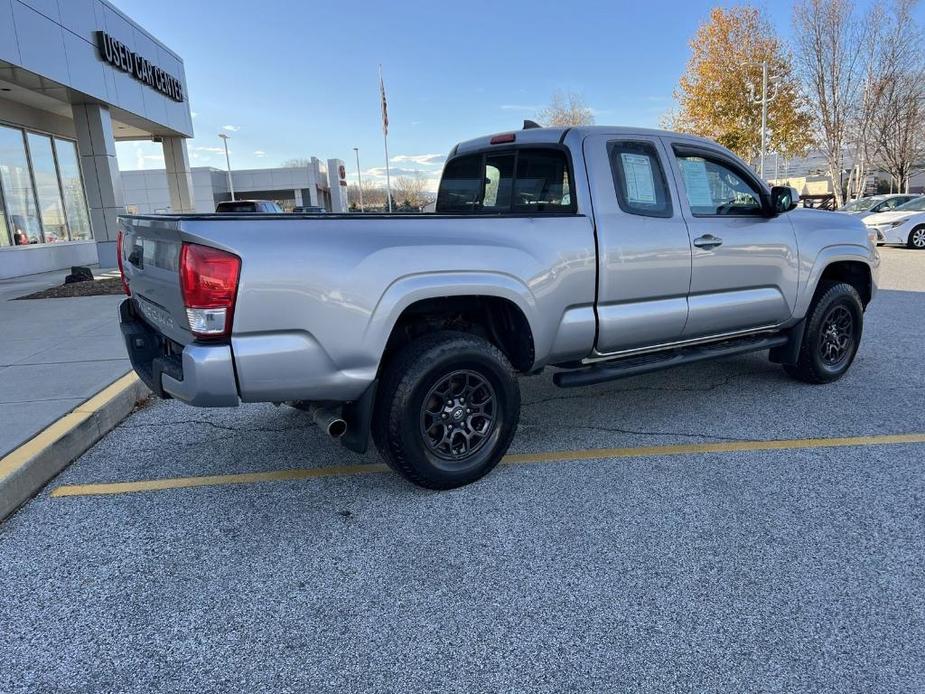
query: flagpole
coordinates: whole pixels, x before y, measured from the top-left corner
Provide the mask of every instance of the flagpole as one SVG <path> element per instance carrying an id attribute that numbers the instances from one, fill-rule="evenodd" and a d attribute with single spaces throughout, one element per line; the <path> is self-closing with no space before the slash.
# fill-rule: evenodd
<path id="1" fill-rule="evenodd" d="M 392 195 L 390 181 L 389 153 L 387 141 L 387 135 L 384 135 L 384 144 L 386 163 L 387 192 L 388 198 L 388 212 L 392 214 Z"/>
<path id="2" fill-rule="evenodd" d="M 383 123 L 383 131 L 384 145 L 386 164 L 387 191 L 388 207 L 388 212 L 392 214 L 392 197 L 390 181 L 390 171 L 388 145 L 387 141 L 388 129 L 388 123 L 387 106 L 381 63 L 379 69 L 381 100 L 381 107 Z"/>

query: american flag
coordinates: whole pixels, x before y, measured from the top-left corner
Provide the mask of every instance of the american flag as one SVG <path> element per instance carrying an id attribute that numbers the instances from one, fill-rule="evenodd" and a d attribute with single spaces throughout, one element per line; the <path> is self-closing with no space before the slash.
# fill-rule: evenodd
<path id="1" fill-rule="evenodd" d="M 383 80 L 381 67 L 380 65 L 379 71 L 380 83 L 381 105 L 383 128 L 384 135 L 388 135 L 388 125 L 389 125 L 386 94 Z"/>

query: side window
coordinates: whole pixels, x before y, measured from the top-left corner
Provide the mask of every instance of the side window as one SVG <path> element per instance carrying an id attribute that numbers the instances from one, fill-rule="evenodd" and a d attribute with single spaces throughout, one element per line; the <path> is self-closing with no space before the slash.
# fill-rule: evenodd
<path id="1" fill-rule="evenodd" d="M 696 155 L 678 153 L 677 157 L 690 209 L 695 216 L 742 215 L 760 215 L 762 211 L 761 198 L 755 187 L 731 167 L 721 162 Z"/>
<path id="2" fill-rule="evenodd" d="M 455 158 L 449 161 L 444 168 L 439 188 L 435 211 L 439 213 L 449 214 L 470 213 L 477 211 L 480 202 L 482 191 L 482 154 L 477 154 Z"/>
<path id="3" fill-rule="evenodd" d="M 437 197 L 436 212 L 444 214 L 462 214 L 469 213 L 496 214 L 511 213 L 532 214 L 574 212 L 576 208 L 572 198 L 568 159 L 562 150 L 538 147 L 466 155 L 449 160 L 444 170 Z"/>
<path id="4" fill-rule="evenodd" d="M 623 211 L 631 214 L 654 217 L 671 217 L 673 213 L 671 199 L 664 172 L 654 145 L 648 142 L 623 141 L 609 143 L 609 155 L 618 203 Z"/>

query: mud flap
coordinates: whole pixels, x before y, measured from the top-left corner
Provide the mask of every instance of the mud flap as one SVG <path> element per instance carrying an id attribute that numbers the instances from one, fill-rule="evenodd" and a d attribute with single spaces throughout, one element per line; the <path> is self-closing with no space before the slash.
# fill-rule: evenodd
<path id="1" fill-rule="evenodd" d="M 772 348 L 769 352 L 769 359 L 772 363 L 776 363 L 786 365 L 795 365 L 798 361 L 800 350 L 802 344 L 806 326 L 805 318 L 790 329 L 788 333 L 788 341 L 781 346 Z"/>
<path id="2" fill-rule="evenodd" d="M 343 446 L 352 451 L 361 454 L 367 452 L 378 383 L 378 379 L 375 379 L 357 400 L 342 407 L 341 415 L 347 423 L 347 429 L 345 434 L 339 439 Z"/>

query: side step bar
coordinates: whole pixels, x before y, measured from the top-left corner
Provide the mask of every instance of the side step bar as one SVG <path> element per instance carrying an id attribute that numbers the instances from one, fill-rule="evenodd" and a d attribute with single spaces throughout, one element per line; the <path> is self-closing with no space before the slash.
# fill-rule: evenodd
<path id="1" fill-rule="evenodd" d="M 787 344 L 789 337 L 785 335 L 742 338 L 677 349 L 664 352 L 622 359 L 573 370 L 556 373 L 553 378 L 555 385 L 564 388 L 585 386 L 630 377 L 697 362 L 779 347 Z"/>

